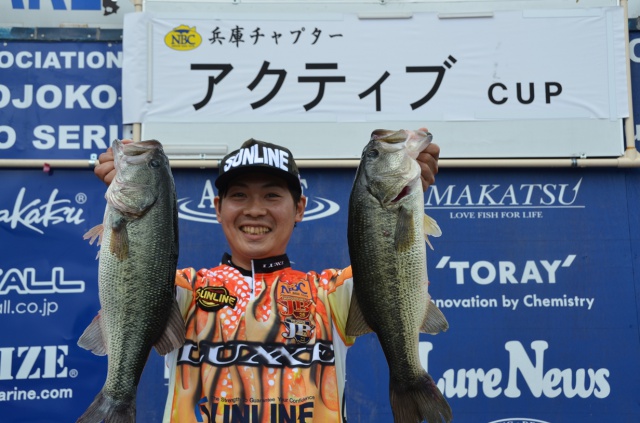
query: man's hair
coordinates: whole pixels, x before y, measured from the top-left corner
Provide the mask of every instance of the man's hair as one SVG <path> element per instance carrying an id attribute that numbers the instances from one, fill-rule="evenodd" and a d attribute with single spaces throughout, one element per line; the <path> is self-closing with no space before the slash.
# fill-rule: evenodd
<path id="1" fill-rule="evenodd" d="M 300 188 L 295 186 L 291 184 L 287 184 L 290 193 L 291 193 L 294 203 L 294 207 L 296 207 L 300 200 L 302 196 L 302 192 Z M 223 200 L 226 196 L 229 188 L 229 184 L 226 184 L 218 190 L 219 202 L 219 206 L 221 209 Z"/>

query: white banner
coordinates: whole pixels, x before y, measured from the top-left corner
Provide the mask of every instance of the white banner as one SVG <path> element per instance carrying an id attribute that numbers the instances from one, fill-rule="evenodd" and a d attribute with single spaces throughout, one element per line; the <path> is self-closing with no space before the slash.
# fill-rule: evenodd
<path id="1" fill-rule="evenodd" d="M 537 129 L 533 121 L 567 121 L 602 120 L 604 126 L 628 116 L 624 45 L 624 19 L 621 7 L 583 9 L 498 11 L 476 19 L 450 19 L 434 13 L 415 13 L 405 19 L 366 19 L 354 14 L 248 14 L 201 16 L 159 13 L 142 13 L 126 16 L 124 32 L 123 110 L 125 123 L 262 124 L 341 123 L 345 124 L 422 122 L 429 124 L 460 122 L 531 122 Z M 571 154 L 585 155 L 572 145 Z M 499 140 L 491 145 L 501 148 Z"/>
<path id="2" fill-rule="evenodd" d="M 611 43 L 614 32 L 622 35 L 622 11 L 619 7 L 567 11 L 524 11 L 498 12 L 490 19 L 439 19 L 437 14 L 415 14 L 411 19 L 359 19 L 355 14 L 292 18 L 274 17 L 176 18 L 145 16 L 151 26 L 152 40 L 125 44 L 125 56 L 145 60 L 148 42 L 151 47 L 152 84 L 150 96 L 131 100 L 125 85 L 125 122 L 163 121 L 168 118 L 179 122 L 244 121 L 360 121 L 422 119 L 430 121 L 445 120 L 606 118 L 615 119 L 628 116 L 624 61 L 624 43 Z M 148 74 L 132 74 L 125 68 L 126 79 L 144 80 Z M 128 107 L 141 101 L 148 107 Z M 126 24 L 125 40 L 132 29 Z M 138 26 L 143 23 L 137 20 L 131 24 Z"/>

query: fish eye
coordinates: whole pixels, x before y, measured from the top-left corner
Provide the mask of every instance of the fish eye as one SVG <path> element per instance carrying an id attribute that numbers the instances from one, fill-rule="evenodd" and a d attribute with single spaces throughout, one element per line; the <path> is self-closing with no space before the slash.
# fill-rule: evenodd
<path id="1" fill-rule="evenodd" d="M 157 168 L 161 166 L 161 162 L 159 161 L 160 160 L 154 159 L 149 162 L 149 166 L 153 168 Z"/>
<path id="2" fill-rule="evenodd" d="M 367 157 L 371 158 L 375 158 L 379 156 L 379 151 L 376 149 L 372 149 L 367 152 Z"/>

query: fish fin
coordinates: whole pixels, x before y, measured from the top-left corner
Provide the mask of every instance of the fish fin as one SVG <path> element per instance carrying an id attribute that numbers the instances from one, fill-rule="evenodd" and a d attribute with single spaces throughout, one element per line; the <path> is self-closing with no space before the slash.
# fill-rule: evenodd
<path id="1" fill-rule="evenodd" d="M 439 226 L 435 220 L 426 214 L 425 213 L 423 218 L 424 224 L 424 228 L 425 236 L 428 235 L 436 237 L 440 237 L 442 234 L 442 232 Z"/>
<path id="2" fill-rule="evenodd" d="M 100 246 L 102 242 L 103 234 L 103 224 L 98 224 L 92 228 L 83 235 L 83 239 L 89 239 L 90 246 L 91 244 L 92 246 L 95 241 L 97 237 L 98 241 L 97 245 Z"/>
<path id="3" fill-rule="evenodd" d="M 101 312 L 99 312 L 80 337 L 78 341 L 78 345 L 83 348 L 90 351 L 96 355 L 103 356 L 107 354 L 107 345 L 105 341 Z"/>
<path id="4" fill-rule="evenodd" d="M 405 252 L 410 249 L 414 241 L 414 230 L 413 211 L 410 210 L 404 207 L 400 207 L 398 219 L 396 223 L 394 245 L 397 252 Z"/>
<path id="5" fill-rule="evenodd" d="M 429 374 L 424 372 L 422 376 L 415 382 L 411 385 L 407 386 L 391 378 L 390 383 L 390 402 L 395 422 L 420 422 L 425 421 L 429 423 L 440 423 L 444 420 L 446 423 L 450 423 L 453 418 L 451 409 L 448 403 Z"/>
<path id="6" fill-rule="evenodd" d="M 442 231 L 435 220 L 426 214 L 425 213 L 423 219 L 424 237 L 426 242 L 432 250 L 434 249 L 431 243 L 428 238 L 428 236 L 440 237 L 442 235 Z"/>
<path id="7" fill-rule="evenodd" d="M 184 345 L 185 339 L 185 323 L 176 300 L 173 300 L 171 311 L 164 331 L 154 346 L 159 355 L 164 355 Z"/>
<path id="8" fill-rule="evenodd" d="M 92 403 L 83 414 L 75 423 L 98 423 L 104 421 L 111 423 L 135 423 L 136 419 L 136 408 L 135 393 L 133 398 L 128 401 L 116 400 L 107 396 L 103 393 L 104 387 L 96 396 Z"/>
<path id="9" fill-rule="evenodd" d="M 363 314 L 360 308 L 356 295 L 355 290 L 352 295 L 350 307 L 346 325 L 345 330 L 346 335 L 355 337 L 363 335 L 374 331 L 370 327 L 366 322 Z"/>
<path id="10" fill-rule="evenodd" d="M 127 221 L 124 217 L 120 216 L 115 218 L 111 225 L 112 231 L 110 242 L 110 250 L 119 260 L 123 260 L 128 257 L 129 249 L 129 243 L 127 227 Z"/>
<path id="11" fill-rule="evenodd" d="M 430 298 L 427 303 L 427 309 L 425 317 L 423 322 L 420 328 L 420 332 L 430 334 L 436 334 L 445 331 L 449 328 L 448 322 L 443 314 L 436 305 Z"/>
<path id="12" fill-rule="evenodd" d="M 425 240 L 427 244 L 432 251 L 434 250 L 434 248 L 430 241 L 426 236 L 425 239 Z"/>

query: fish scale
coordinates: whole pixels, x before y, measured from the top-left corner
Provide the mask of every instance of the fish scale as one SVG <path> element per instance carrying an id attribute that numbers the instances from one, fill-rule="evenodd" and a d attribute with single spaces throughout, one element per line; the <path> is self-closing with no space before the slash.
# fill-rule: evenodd
<path id="1" fill-rule="evenodd" d="M 377 130 L 372 133 L 371 140 L 364 149 L 351 193 L 349 205 L 348 240 L 353 276 L 354 291 L 346 329 L 347 335 L 358 336 L 372 331 L 376 333 L 388 363 L 390 375 L 390 400 L 395 423 L 403 423 L 452 421 L 451 409 L 428 373 L 421 366 L 418 348 L 420 332 L 435 334 L 448 328 L 447 321 L 431 300 L 428 291 L 425 238 L 425 220 L 433 222 L 424 216 L 424 200 L 420 177 L 420 169 L 414 157 L 432 140 L 430 134 L 418 131 L 393 131 Z M 439 229 L 432 231 L 439 236 Z"/>

